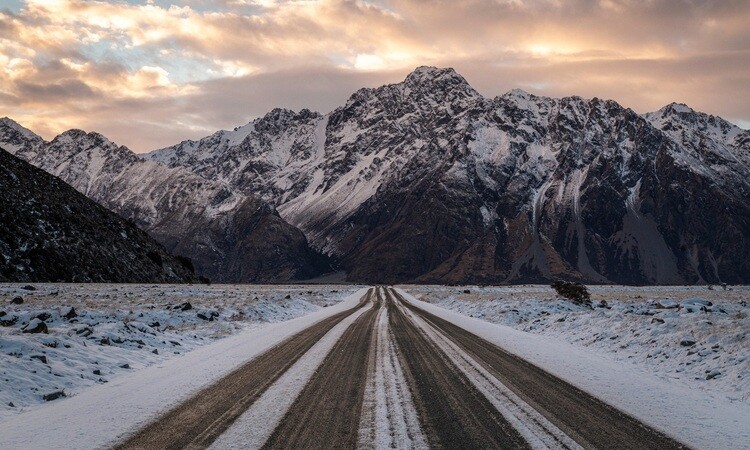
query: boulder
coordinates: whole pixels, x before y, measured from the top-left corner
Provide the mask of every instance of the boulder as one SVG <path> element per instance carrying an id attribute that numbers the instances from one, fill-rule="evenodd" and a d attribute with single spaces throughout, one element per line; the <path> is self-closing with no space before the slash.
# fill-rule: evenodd
<path id="1" fill-rule="evenodd" d="M 209 321 L 213 321 L 215 318 L 219 317 L 219 313 L 217 311 L 209 310 L 204 310 L 197 313 L 197 317 L 203 320 Z"/>
<path id="2" fill-rule="evenodd" d="M 74 307 L 66 307 L 61 310 L 61 317 L 66 318 L 64 319 L 70 320 L 78 316 L 76 311 L 75 311 Z"/>
<path id="3" fill-rule="evenodd" d="M 7 327 L 13 326 L 17 323 L 19 318 L 16 316 L 11 317 L 13 318 L 2 320 L 0 320 L 0 326 Z"/>
<path id="4" fill-rule="evenodd" d="M 707 373 L 705 380 L 710 380 L 715 378 L 721 375 L 721 373 L 720 371 L 715 369 Z"/>
<path id="5" fill-rule="evenodd" d="M 80 328 L 75 331 L 77 335 L 79 335 L 85 338 L 93 334 L 93 329 L 89 327 L 82 327 L 84 328 Z"/>
<path id="6" fill-rule="evenodd" d="M 48 394 L 43 395 L 43 400 L 48 401 L 52 401 L 62 397 L 66 396 L 63 390 L 60 391 L 56 391 Z"/>
<path id="7" fill-rule="evenodd" d="M 21 296 L 17 296 L 13 298 L 10 303 L 18 305 L 23 304 L 24 301 L 22 297 Z"/>
<path id="8" fill-rule="evenodd" d="M 31 354 L 30 359 L 36 359 L 40 361 L 44 364 L 48 364 L 48 361 L 46 356 L 44 355 L 32 355 Z"/>
<path id="9" fill-rule="evenodd" d="M 48 328 L 45 322 L 37 318 L 33 318 L 29 323 L 29 324 L 22 328 L 22 333 L 30 333 L 34 334 L 39 333 L 43 333 L 48 334 Z"/>

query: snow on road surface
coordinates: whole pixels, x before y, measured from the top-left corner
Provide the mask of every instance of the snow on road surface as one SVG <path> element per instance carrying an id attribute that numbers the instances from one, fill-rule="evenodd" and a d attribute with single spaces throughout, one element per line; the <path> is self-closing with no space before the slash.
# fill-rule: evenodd
<path id="1" fill-rule="evenodd" d="M 447 356 L 476 386 L 523 436 L 532 448 L 539 449 L 556 448 L 560 447 L 575 450 L 583 450 L 578 444 L 512 391 L 495 378 L 478 362 L 464 352 L 446 336 L 419 317 L 403 308 L 401 309 L 430 337 Z"/>
<path id="2" fill-rule="evenodd" d="M 420 290 L 410 286 L 399 291 L 407 300 L 429 312 L 449 321 L 504 349 L 517 355 L 644 422 L 696 448 L 729 449 L 750 449 L 750 406 L 748 402 L 732 401 L 724 396 L 694 389 L 689 384 L 661 378 L 650 371 L 648 367 L 626 364 L 595 350 L 567 343 L 555 336 L 546 336 L 527 332 L 467 316 L 417 299 L 408 291 L 418 292 L 427 297 L 434 288 L 424 287 Z M 451 289 L 452 293 L 456 293 L 456 288 L 439 287 L 438 290 Z M 466 289 L 470 291 L 477 288 L 460 288 L 461 294 Z M 748 346 L 746 340 L 744 346 L 746 355 Z"/>
<path id="3" fill-rule="evenodd" d="M 308 306 L 307 311 L 318 310 L 295 319 L 249 328 L 184 354 L 160 361 L 140 370 L 135 370 L 127 376 L 114 377 L 109 383 L 90 386 L 70 398 L 58 400 L 16 415 L 0 418 L 0 448 L 9 449 L 47 448 L 51 440 L 65 444 L 65 448 L 99 448 L 146 424 L 174 405 L 188 398 L 203 387 L 218 379 L 243 363 L 317 321 L 356 305 L 365 290 L 348 288 L 349 295 L 339 301 L 341 288 L 332 288 L 337 291 L 333 296 L 334 300 L 322 299 L 324 304 L 329 301 L 333 306 L 313 308 Z M 319 289 L 330 294 L 331 288 L 291 286 L 285 288 L 249 286 L 234 287 L 214 286 L 209 288 L 179 286 L 174 289 L 196 289 L 194 298 L 224 296 L 231 289 L 268 294 L 273 298 L 291 296 L 291 291 L 307 292 Z M 81 359 L 75 354 L 73 364 L 89 363 L 84 353 Z M 4 385 L 3 391 L 15 392 L 16 387 Z M 263 311 L 258 311 L 258 317 L 267 317 Z M 306 310 L 301 308 L 295 315 L 300 316 Z M 237 303 L 243 303 L 243 298 L 236 298 Z M 4 358 L 3 371 L 7 371 L 5 364 Z M 136 291 L 142 287 L 132 286 Z M 88 289 L 91 285 L 79 289 Z"/>
<path id="4" fill-rule="evenodd" d="M 385 304 L 382 303 L 378 315 L 370 364 L 368 368 L 368 382 L 366 387 L 359 433 L 358 447 L 363 448 L 381 449 L 386 448 L 427 448 L 427 442 L 419 426 L 419 421 L 402 367 L 399 361 L 396 346 L 390 328 Z M 377 288 L 383 302 L 382 288 Z"/>

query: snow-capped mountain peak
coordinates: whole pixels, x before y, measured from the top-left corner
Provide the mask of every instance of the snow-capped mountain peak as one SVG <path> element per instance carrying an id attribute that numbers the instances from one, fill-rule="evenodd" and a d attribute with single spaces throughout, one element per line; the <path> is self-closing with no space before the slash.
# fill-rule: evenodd
<path id="1" fill-rule="evenodd" d="M 343 106 L 323 116 L 275 110 L 257 121 L 239 145 L 206 138 L 195 144 L 182 143 L 146 156 L 187 168 L 208 179 L 220 179 L 243 192 L 257 194 L 276 206 L 283 217 L 304 231 L 316 248 L 341 258 L 352 279 L 378 281 L 427 280 L 445 282 L 538 280 L 560 275 L 598 281 L 666 283 L 749 276 L 747 263 L 728 265 L 720 261 L 737 261 L 738 254 L 718 248 L 721 237 L 702 234 L 697 223 L 705 223 L 695 203 L 683 204 L 689 196 L 681 190 L 686 180 L 706 180 L 702 190 L 722 189 L 727 201 L 747 210 L 750 173 L 740 165 L 733 136 L 742 137 L 716 118 L 705 117 L 681 105 L 670 105 L 660 113 L 676 130 L 677 122 L 691 130 L 688 141 L 657 124 L 654 113 L 641 116 L 614 101 L 576 97 L 548 98 L 515 89 L 493 99 L 484 98 L 453 70 L 423 66 L 410 73 L 403 82 L 356 91 Z M 747 236 L 741 221 L 725 218 L 732 232 Z M 727 133 L 708 133 L 703 122 Z"/>
<path id="2" fill-rule="evenodd" d="M 695 131 L 708 134 L 712 138 L 721 140 L 727 143 L 744 131 L 737 126 L 719 117 L 699 112 L 682 103 L 671 103 L 656 111 L 644 114 L 644 116 L 655 126 L 665 131 L 671 131 L 675 129 L 682 129 L 689 128 Z"/>
<path id="3" fill-rule="evenodd" d="M 420 66 L 405 77 L 404 84 L 408 86 L 425 85 L 431 85 L 443 83 L 447 83 L 455 85 L 468 85 L 468 82 L 452 68 L 440 68 L 432 66 Z"/>
<path id="4" fill-rule="evenodd" d="M 682 103 L 671 103 L 656 111 L 644 114 L 644 118 L 675 141 L 680 143 L 684 153 L 690 158 L 686 163 L 697 167 L 696 160 L 707 161 L 713 166 L 724 165 L 727 159 L 730 164 L 735 163 L 743 165 L 745 169 L 750 169 L 750 131 L 744 130 L 720 117 L 700 112 Z M 733 175 L 745 176 L 735 170 Z"/>
<path id="5" fill-rule="evenodd" d="M 6 116 L 0 119 L 0 143 L 4 149 L 14 154 L 18 152 L 29 151 L 33 150 L 43 142 L 42 138 Z"/>
<path id="6" fill-rule="evenodd" d="M 89 132 L 79 129 L 70 129 L 55 137 L 51 142 L 54 145 L 58 145 L 73 153 L 94 148 L 104 152 L 109 152 L 122 151 L 122 148 L 98 132 Z M 123 153 L 132 153 L 128 149 Z"/>
<path id="7" fill-rule="evenodd" d="M 539 98 L 537 96 L 519 88 L 514 88 L 502 95 L 501 98 L 513 98 L 518 99 L 529 100 L 533 98 Z"/>
<path id="8" fill-rule="evenodd" d="M 6 133 L 12 130 L 22 135 L 28 139 L 41 139 L 40 137 L 28 129 L 24 127 L 15 121 L 7 117 L 2 117 L 0 120 L 0 133 Z"/>
<path id="9" fill-rule="evenodd" d="M 612 100 L 576 97 L 551 98 L 514 90 L 492 99 L 484 98 L 453 70 L 421 66 L 399 83 L 357 90 L 342 107 L 326 114 L 278 109 L 231 131 L 222 130 L 197 141 L 187 141 L 140 156 L 147 161 L 131 161 L 134 155 L 115 158 L 117 146 L 89 135 L 76 135 L 32 153 L 59 152 L 43 158 L 60 162 L 56 170 L 83 192 L 93 193 L 157 230 L 160 219 L 171 213 L 191 224 L 193 213 L 215 219 L 245 203 L 276 218 L 274 206 L 285 220 L 303 231 L 315 248 L 337 258 L 353 281 L 396 282 L 413 280 L 436 282 L 537 282 L 560 276 L 596 282 L 638 283 L 747 282 L 750 278 L 750 223 L 750 172 L 747 155 L 750 134 L 723 120 L 676 103 L 642 116 Z M 128 201 L 106 187 L 127 185 Z M 72 157 L 63 151 L 71 144 L 79 151 Z M 241 258 L 225 248 L 227 258 Z"/>

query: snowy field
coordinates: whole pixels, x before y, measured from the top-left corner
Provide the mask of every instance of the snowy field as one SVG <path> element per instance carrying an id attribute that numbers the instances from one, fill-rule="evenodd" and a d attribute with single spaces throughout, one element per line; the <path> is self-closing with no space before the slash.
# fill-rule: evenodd
<path id="1" fill-rule="evenodd" d="M 506 325 L 522 331 L 548 336 L 589 350 L 608 358 L 630 365 L 668 381 L 673 381 L 738 402 L 750 403 L 750 286 L 719 287 L 643 287 L 597 286 L 589 287 L 594 305 L 593 309 L 575 305 L 561 298 L 547 286 L 481 287 L 405 286 L 406 290 L 419 299 L 456 312 L 493 323 Z"/>
<path id="2" fill-rule="evenodd" d="M 232 334 L 268 323 L 284 321 L 305 315 L 337 303 L 358 288 L 351 286 L 148 285 L 76 284 L 34 284 L 31 291 L 25 284 L 0 284 L 0 419 L 53 400 L 55 396 L 75 396 L 87 387 L 105 383 L 141 368 L 161 362 Z M 46 326 L 47 332 L 30 333 Z M 24 301 L 18 305 L 12 301 L 19 297 Z"/>

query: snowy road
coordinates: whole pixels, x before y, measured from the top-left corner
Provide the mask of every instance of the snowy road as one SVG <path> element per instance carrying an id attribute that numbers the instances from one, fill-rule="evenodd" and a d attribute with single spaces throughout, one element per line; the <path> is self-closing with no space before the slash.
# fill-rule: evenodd
<path id="1" fill-rule="evenodd" d="M 370 288 L 356 305 L 323 319 L 294 334 L 243 365 L 146 426 L 114 444 L 119 448 L 452 448 L 684 448 L 680 443 L 470 332 L 413 304 L 393 288 Z"/>

